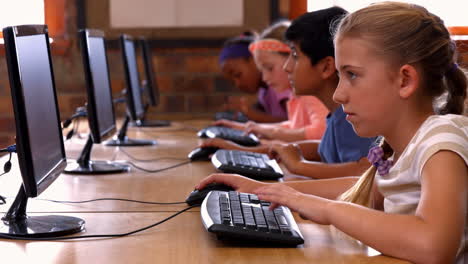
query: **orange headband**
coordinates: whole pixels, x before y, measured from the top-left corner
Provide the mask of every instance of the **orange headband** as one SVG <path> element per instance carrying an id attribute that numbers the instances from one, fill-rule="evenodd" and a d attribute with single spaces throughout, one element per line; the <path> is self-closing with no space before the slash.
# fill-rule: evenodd
<path id="1" fill-rule="evenodd" d="M 290 53 L 291 51 L 290 47 L 286 44 L 278 40 L 274 39 L 264 39 L 253 42 L 249 46 L 249 51 L 252 53 L 257 50 L 269 51 L 274 52 L 283 52 Z"/>

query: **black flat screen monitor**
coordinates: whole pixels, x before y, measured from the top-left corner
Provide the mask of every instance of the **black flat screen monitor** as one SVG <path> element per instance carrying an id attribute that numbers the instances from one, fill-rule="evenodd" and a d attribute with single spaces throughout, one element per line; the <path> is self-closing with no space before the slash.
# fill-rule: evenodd
<path id="1" fill-rule="evenodd" d="M 46 189 L 62 172 L 67 165 L 60 122 L 48 37 L 47 27 L 43 25 L 27 25 L 3 28 L 3 32 L 10 83 L 13 108 L 16 122 L 16 141 L 18 161 L 23 182 L 15 201 L 6 215 L 2 218 L 1 233 L 5 235 L 24 237 L 58 236 L 78 232 L 84 229 L 84 221 L 78 218 L 61 216 L 43 216 L 26 217 L 26 208 L 28 197 L 36 197 Z"/>
<path id="2" fill-rule="evenodd" d="M 94 161 L 90 160 L 92 147 L 94 143 L 100 143 L 107 138 L 115 133 L 116 129 L 113 103 L 105 45 L 104 35 L 103 31 L 86 29 L 88 30 L 79 30 L 79 37 L 83 62 L 83 66 L 85 74 L 88 100 L 87 105 L 87 109 L 88 121 L 90 129 L 90 136 L 79 158 L 75 161 L 69 161 L 68 165 L 65 171 L 72 174 L 101 174 L 125 172 L 129 171 L 129 165 L 108 161 Z"/>
<path id="3" fill-rule="evenodd" d="M 30 197 L 35 197 L 47 188 L 61 173 L 66 163 L 66 159 L 61 128 L 54 81 L 49 52 L 49 47 L 45 29 L 38 26 L 26 26 L 22 27 L 5 28 L 8 38 L 7 44 L 7 56 L 10 75 L 10 81 L 16 124 L 16 139 L 18 158 L 26 194 Z"/>
<path id="4" fill-rule="evenodd" d="M 142 56 L 145 75 L 146 78 L 143 83 L 147 94 L 148 101 L 151 106 L 156 107 L 159 103 L 159 88 L 157 83 L 153 65 L 152 57 L 152 53 L 147 40 L 142 38 L 141 37 L 138 41 L 141 51 Z"/>
<path id="5" fill-rule="evenodd" d="M 88 102 L 87 102 L 89 126 L 94 143 L 99 143 L 115 133 L 116 129 L 114 110 L 108 67 L 105 45 L 104 34 L 102 31 L 94 30 L 80 30 L 79 35 L 80 42 L 87 87 L 87 94 Z"/>
<path id="6" fill-rule="evenodd" d="M 145 112 L 143 105 L 141 94 L 141 90 L 139 77 L 137 65 L 136 61 L 135 46 L 134 41 L 129 35 L 123 35 L 120 37 L 121 43 L 124 68 L 127 90 L 126 94 L 127 96 L 127 107 L 131 117 L 133 121 L 139 120 L 143 119 Z"/>

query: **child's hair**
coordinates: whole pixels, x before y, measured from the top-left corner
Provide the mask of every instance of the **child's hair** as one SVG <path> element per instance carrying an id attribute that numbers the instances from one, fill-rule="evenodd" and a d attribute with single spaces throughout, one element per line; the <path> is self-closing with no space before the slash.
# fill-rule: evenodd
<path id="1" fill-rule="evenodd" d="M 289 20 L 281 20 L 277 22 L 266 28 L 255 40 L 255 42 L 259 42 L 263 40 L 273 40 L 281 43 L 280 45 L 286 46 L 285 39 L 285 33 L 291 23 Z M 290 51 L 286 51 L 283 49 L 279 49 L 282 51 L 272 51 L 284 56 L 289 56 Z"/>
<path id="2" fill-rule="evenodd" d="M 435 110 L 440 114 L 462 114 L 467 91 L 467 79 L 464 73 L 456 63 L 456 47 L 441 19 L 420 6 L 412 4 L 392 2 L 385 2 L 371 5 L 348 15 L 341 20 L 335 32 L 335 43 L 344 37 L 357 37 L 368 40 L 375 47 L 374 52 L 378 54 L 392 65 L 399 66 L 407 64 L 413 65 L 421 75 L 423 91 L 425 95 L 434 100 L 446 92 L 446 102 L 441 108 Z M 372 166 L 351 189 L 340 196 L 342 200 L 356 203 L 368 206 L 372 203 L 370 194 L 376 169 Z M 385 153 L 385 158 L 389 157 L 393 151 L 383 139 L 381 143 Z"/>
<path id="3" fill-rule="evenodd" d="M 281 20 L 279 21 L 274 23 L 262 31 L 262 33 L 258 36 L 257 40 L 264 39 L 275 39 L 284 42 L 285 40 L 285 36 L 284 36 L 286 31 L 291 24 L 292 23 L 288 20 Z"/>
<path id="4" fill-rule="evenodd" d="M 285 36 L 288 41 L 296 42 L 300 49 L 310 60 L 313 66 L 322 59 L 329 56 L 334 57 L 334 47 L 333 42 L 332 29 L 343 16 L 347 14 L 347 11 L 342 8 L 334 6 L 336 7 L 328 8 L 312 12 L 306 13 L 293 20 L 290 27 L 286 31 Z"/>
<path id="5" fill-rule="evenodd" d="M 241 35 L 234 37 L 228 39 L 224 42 L 223 47 L 225 47 L 237 44 L 243 44 L 247 46 L 255 40 L 255 39 L 258 35 L 259 34 L 254 31 L 246 31 L 241 34 Z"/>
<path id="6" fill-rule="evenodd" d="M 219 58 L 219 64 L 222 65 L 225 61 L 229 59 L 242 58 L 248 59 L 252 56 L 247 47 L 256 39 L 257 35 L 254 31 L 247 31 L 238 36 L 231 38 L 224 42 L 223 47 L 221 50 Z"/>

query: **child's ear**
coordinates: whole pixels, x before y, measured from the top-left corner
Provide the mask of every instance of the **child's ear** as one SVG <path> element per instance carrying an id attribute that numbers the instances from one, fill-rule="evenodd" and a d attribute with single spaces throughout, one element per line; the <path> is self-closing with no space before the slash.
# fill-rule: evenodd
<path id="1" fill-rule="evenodd" d="M 327 79 L 331 77 L 336 71 L 335 65 L 335 61 L 334 57 L 330 56 L 328 56 L 324 58 L 319 62 L 321 65 L 321 71 L 322 77 L 323 79 Z"/>
<path id="2" fill-rule="evenodd" d="M 405 99 L 410 97 L 411 95 L 415 93 L 420 83 L 420 78 L 419 74 L 414 66 L 406 64 L 402 66 L 401 65 L 399 72 L 399 93 L 400 97 Z"/>

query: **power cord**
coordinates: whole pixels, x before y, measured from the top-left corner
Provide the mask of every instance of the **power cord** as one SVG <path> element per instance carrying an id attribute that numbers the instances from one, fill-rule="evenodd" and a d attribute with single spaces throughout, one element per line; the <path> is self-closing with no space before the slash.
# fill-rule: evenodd
<path id="1" fill-rule="evenodd" d="M 14 240 L 18 240 L 41 241 L 47 241 L 70 240 L 76 239 L 93 238 L 111 238 L 128 236 L 136 233 L 141 232 L 161 224 L 173 218 L 178 215 L 200 205 L 193 205 L 181 210 L 170 216 L 160 221 L 148 226 L 132 231 L 126 233 L 114 234 L 92 235 L 73 236 L 69 237 L 60 237 L 38 238 L 31 238 L 17 237 L 1 234 L 0 233 L 0 238 Z"/>
<path id="2" fill-rule="evenodd" d="M 74 123 L 73 126 L 73 128 L 68 132 L 66 136 L 66 140 L 68 140 L 72 138 L 76 131 L 78 131 L 78 127 L 79 123 L 77 125 L 77 122 L 73 122 L 73 121 L 78 118 L 87 116 L 86 103 L 85 106 L 81 106 L 76 108 L 75 113 L 69 118 L 65 120 L 62 124 L 62 129 L 64 129 L 68 127 L 72 122 Z"/>
<path id="3" fill-rule="evenodd" d="M 72 122 L 75 119 L 80 117 L 84 117 L 87 116 L 87 111 L 85 106 L 81 106 L 77 108 L 76 108 L 75 112 L 71 117 L 67 119 L 62 123 L 62 127 L 63 129 L 68 127 Z"/>
<path id="4" fill-rule="evenodd" d="M 4 172 L 0 174 L 0 176 L 2 176 L 6 174 L 11 171 L 12 165 L 11 160 L 13 151 L 14 152 L 16 153 L 16 144 L 12 145 L 11 145 L 6 148 L 0 149 L 0 152 L 6 152 L 9 154 L 9 158 L 7 162 L 5 163 L 3 168 Z M 6 204 L 6 198 L 0 195 L 0 205 Z"/>
<path id="5" fill-rule="evenodd" d="M 187 164 L 188 164 L 192 161 L 189 160 L 187 161 L 170 166 L 165 168 L 153 170 L 151 170 L 140 167 L 133 163 L 129 161 L 124 162 L 139 170 L 150 173 L 156 173 L 160 172 L 174 168 Z"/>
<path id="6" fill-rule="evenodd" d="M 128 157 L 135 161 L 142 162 L 153 162 L 161 160 L 187 160 L 187 158 L 183 158 L 169 157 L 164 157 L 153 159 L 140 159 L 133 156 L 126 151 L 122 148 L 118 148 L 119 151 L 123 153 Z"/>
<path id="7" fill-rule="evenodd" d="M 52 202 L 56 203 L 60 203 L 69 204 L 67 203 L 73 204 L 90 203 L 88 202 L 105 201 L 107 200 L 112 201 L 117 201 L 130 202 L 146 204 L 166 205 L 185 204 L 185 202 L 154 202 L 144 201 L 134 200 L 122 198 L 100 198 L 88 200 L 78 201 L 63 201 L 47 199 L 36 198 L 33 200 L 39 200 Z"/>
<path id="8" fill-rule="evenodd" d="M 0 175 L 1 176 L 7 173 L 11 170 L 12 165 L 11 160 L 13 151 L 14 152 L 16 153 L 16 144 L 12 145 L 11 145 L 6 148 L 2 149 L 0 149 L 0 152 L 5 152 L 9 153 L 9 157 L 8 161 L 4 164 L 4 172 L 1 174 Z"/>

